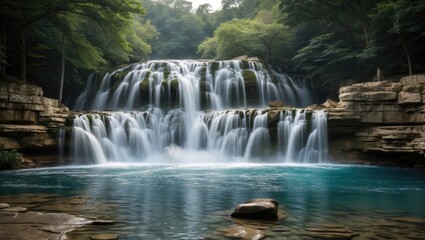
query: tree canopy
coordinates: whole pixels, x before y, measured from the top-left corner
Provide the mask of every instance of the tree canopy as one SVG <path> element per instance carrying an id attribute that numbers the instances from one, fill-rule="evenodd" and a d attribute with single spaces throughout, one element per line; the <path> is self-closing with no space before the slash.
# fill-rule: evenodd
<path id="1" fill-rule="evenodd" d="M 172 59 L 197 58 L 228 59 L 243 55 L 254 56 L 269 64 L 276 65 L 298 78 L 313 81 L 323 88 L 324 94 L 335 94 L 341 79 L 371 80 L 378 67 L 384 72 L 384 76 L 425 72 L 424 42 L 425 34 L 425 1 L 410 0 L 221 0 L 222 9 L 214 11 L 210 4 L 203 4 L 194 9 L 191 1 L 184 0 L 4 0 L 0 2 L 1 25 L 0 54 L 1 78 L 29 80 L 42 85 L 55 97 L 62 84 L 70 86 L 83 82 L 89 71 L 97 71 L 103 68 L 148 59 Z"/>

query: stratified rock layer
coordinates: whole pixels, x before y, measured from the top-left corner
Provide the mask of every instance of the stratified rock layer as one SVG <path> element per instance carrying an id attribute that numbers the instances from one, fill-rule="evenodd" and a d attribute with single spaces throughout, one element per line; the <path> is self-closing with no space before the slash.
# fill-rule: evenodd
<path id="1" fill-rule="evenodd" d="M 416 75 L 401 78 L 400 82 L 370 82 L 351 85 L 340 89 L 340 101 L 336 107 L 329 108 L 329 126 L 330 152 L 336 161 L 360 163 L 377 163 L 412 166 L 421 166 L 425 164 L 424 152 L 425 148 L 425 75 Z"/>
<path id="2" fill-rule="evenodd" d="M 36 150 L 40 154 L 47 149 L 57 148 L 57 130 L 65 125 L 65 121 L 68 116 L 69 112 L 68 108 L 58 103 L 58 100 L 43 97 L 43 91 L 41 87 L 28 84 L 7 83 L 0 85 L 0 150 L 18 149 L 20 151 L 32 151 Z"/>

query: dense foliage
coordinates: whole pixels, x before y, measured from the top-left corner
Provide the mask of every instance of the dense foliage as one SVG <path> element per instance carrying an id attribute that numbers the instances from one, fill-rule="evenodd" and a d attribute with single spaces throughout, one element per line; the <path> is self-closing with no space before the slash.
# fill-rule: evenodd
<path id="1" fill-rule="evenodd" d="M 139 60 L 148 56 L 152 52 L 148 41 L 156 36 L 151 30 L 153 26 L 148 22 L 141 21 L 139 16 L 145 12 L 138 0 L 82 0 L 4 0 L 0 2 L 1 27 L 1 53 L 2 79 L 6 78 L 6 74 L 18 76 L 24 81 L 28 79 L 42 85 L 49 90 L 60 89 L 59 94 L 50 94 L 54 97 L 61 97 L 61 88 L 58 84 L 65 79 L 69 82 L 81 81 L 82 75 L 88 75 L 84 70 L 95 70 L 106 64 L 115 65 L 130 61 Z"/>
<path id="2" fill-rule="evenodd" d="M 222 9 L 214 11 L 208 3 L 194 9 L 192 3 L 186 0 L 17 0 L 2 0 L 0 4 L 1 23 L 0 30 L 0 56 L 2 79 L 17 75 L 24 81 L 28 79 L 42 85 L 52 97 L 61 96 L 61 81 L 70 86 L 83 82 L 89 71 L 98 70 L 102 68 L 147 59 L 166 59 L 201 58 L 228 59 L 243 55 L 254 56 L 268 63 L 279 66 L 292 75 L 317 82 L 327 94 L 335 94 L 341 79 L 371 80 L 379 68 L 385 76 L 421 73 L 425 70 L 424 44 L 425 32 L 425 1 L 401 0 L 222 0 Z"/>
<path id="3" fill-rule="evenodd" d="M 5 170 L 14 169 L 18 167 L 21 160 L 22 155 L 18 152 L 16 150 L 13 150 L 9 151 L 0 151 L 0 170 Z"/>

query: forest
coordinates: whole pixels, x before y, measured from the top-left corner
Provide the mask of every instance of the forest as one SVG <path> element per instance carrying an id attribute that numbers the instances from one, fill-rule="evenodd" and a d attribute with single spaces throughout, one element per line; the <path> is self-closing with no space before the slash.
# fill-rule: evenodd
<path id="1" fill-rule="evenodd" d="M 294 78 L 305 81 L 314 81 L 325 96 L 334 97 L 341 81 L 351 79 L 358 81 L 370 81 L 379 69 L 383 76 L 408 75 L 425 72 L 425 1 L 407 0 L 221 0 L 222 8 L 214 12 L 210 4 L 204 4 L 195 9 L 190 1 L 183 0 L 1 0 L 0 5 L 0 81 L 19 81 L 33 83 L 43 87 L 47 96 L 60 99 L 63 103 L 73 90 L 81 88 L 90 72 L 105 71 L 120 65 L 154 59 L 230 59 L 244 55 L 255 57 L 268 64 L 280 68 Z"/>

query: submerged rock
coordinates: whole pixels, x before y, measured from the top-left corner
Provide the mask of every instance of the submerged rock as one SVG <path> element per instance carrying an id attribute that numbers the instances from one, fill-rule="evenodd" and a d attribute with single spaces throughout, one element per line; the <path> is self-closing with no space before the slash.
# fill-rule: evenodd
<path id="1" fill-rule="evenodd" d="M 273 199 L 251 199 L 243 204 L 239 204 L 235 209 L 231 215 L 233 217 L 237 218 L 252 219 L 273 220 L 277 220 L 278 216 L 277 212 L 278 202 Z"/>
<path id="2" fill-rule="evenodd" d="M 263 239 L 267 236 L 266 235 L 263 231 L 255 229 L 249 227 L 239 226 L 235 226 L 230 228 L 224 233 L 225 237 L 237 239 L 250 240 L 258 240 Z"/>
<path id="3" fill-rule="evenodd" d="M 90 239 L 95 240 L 115 240 L 119 238 L 119 235 L 117 234 L 97 234 L 99 235 L 94 235 L 90 237 Z"/>

